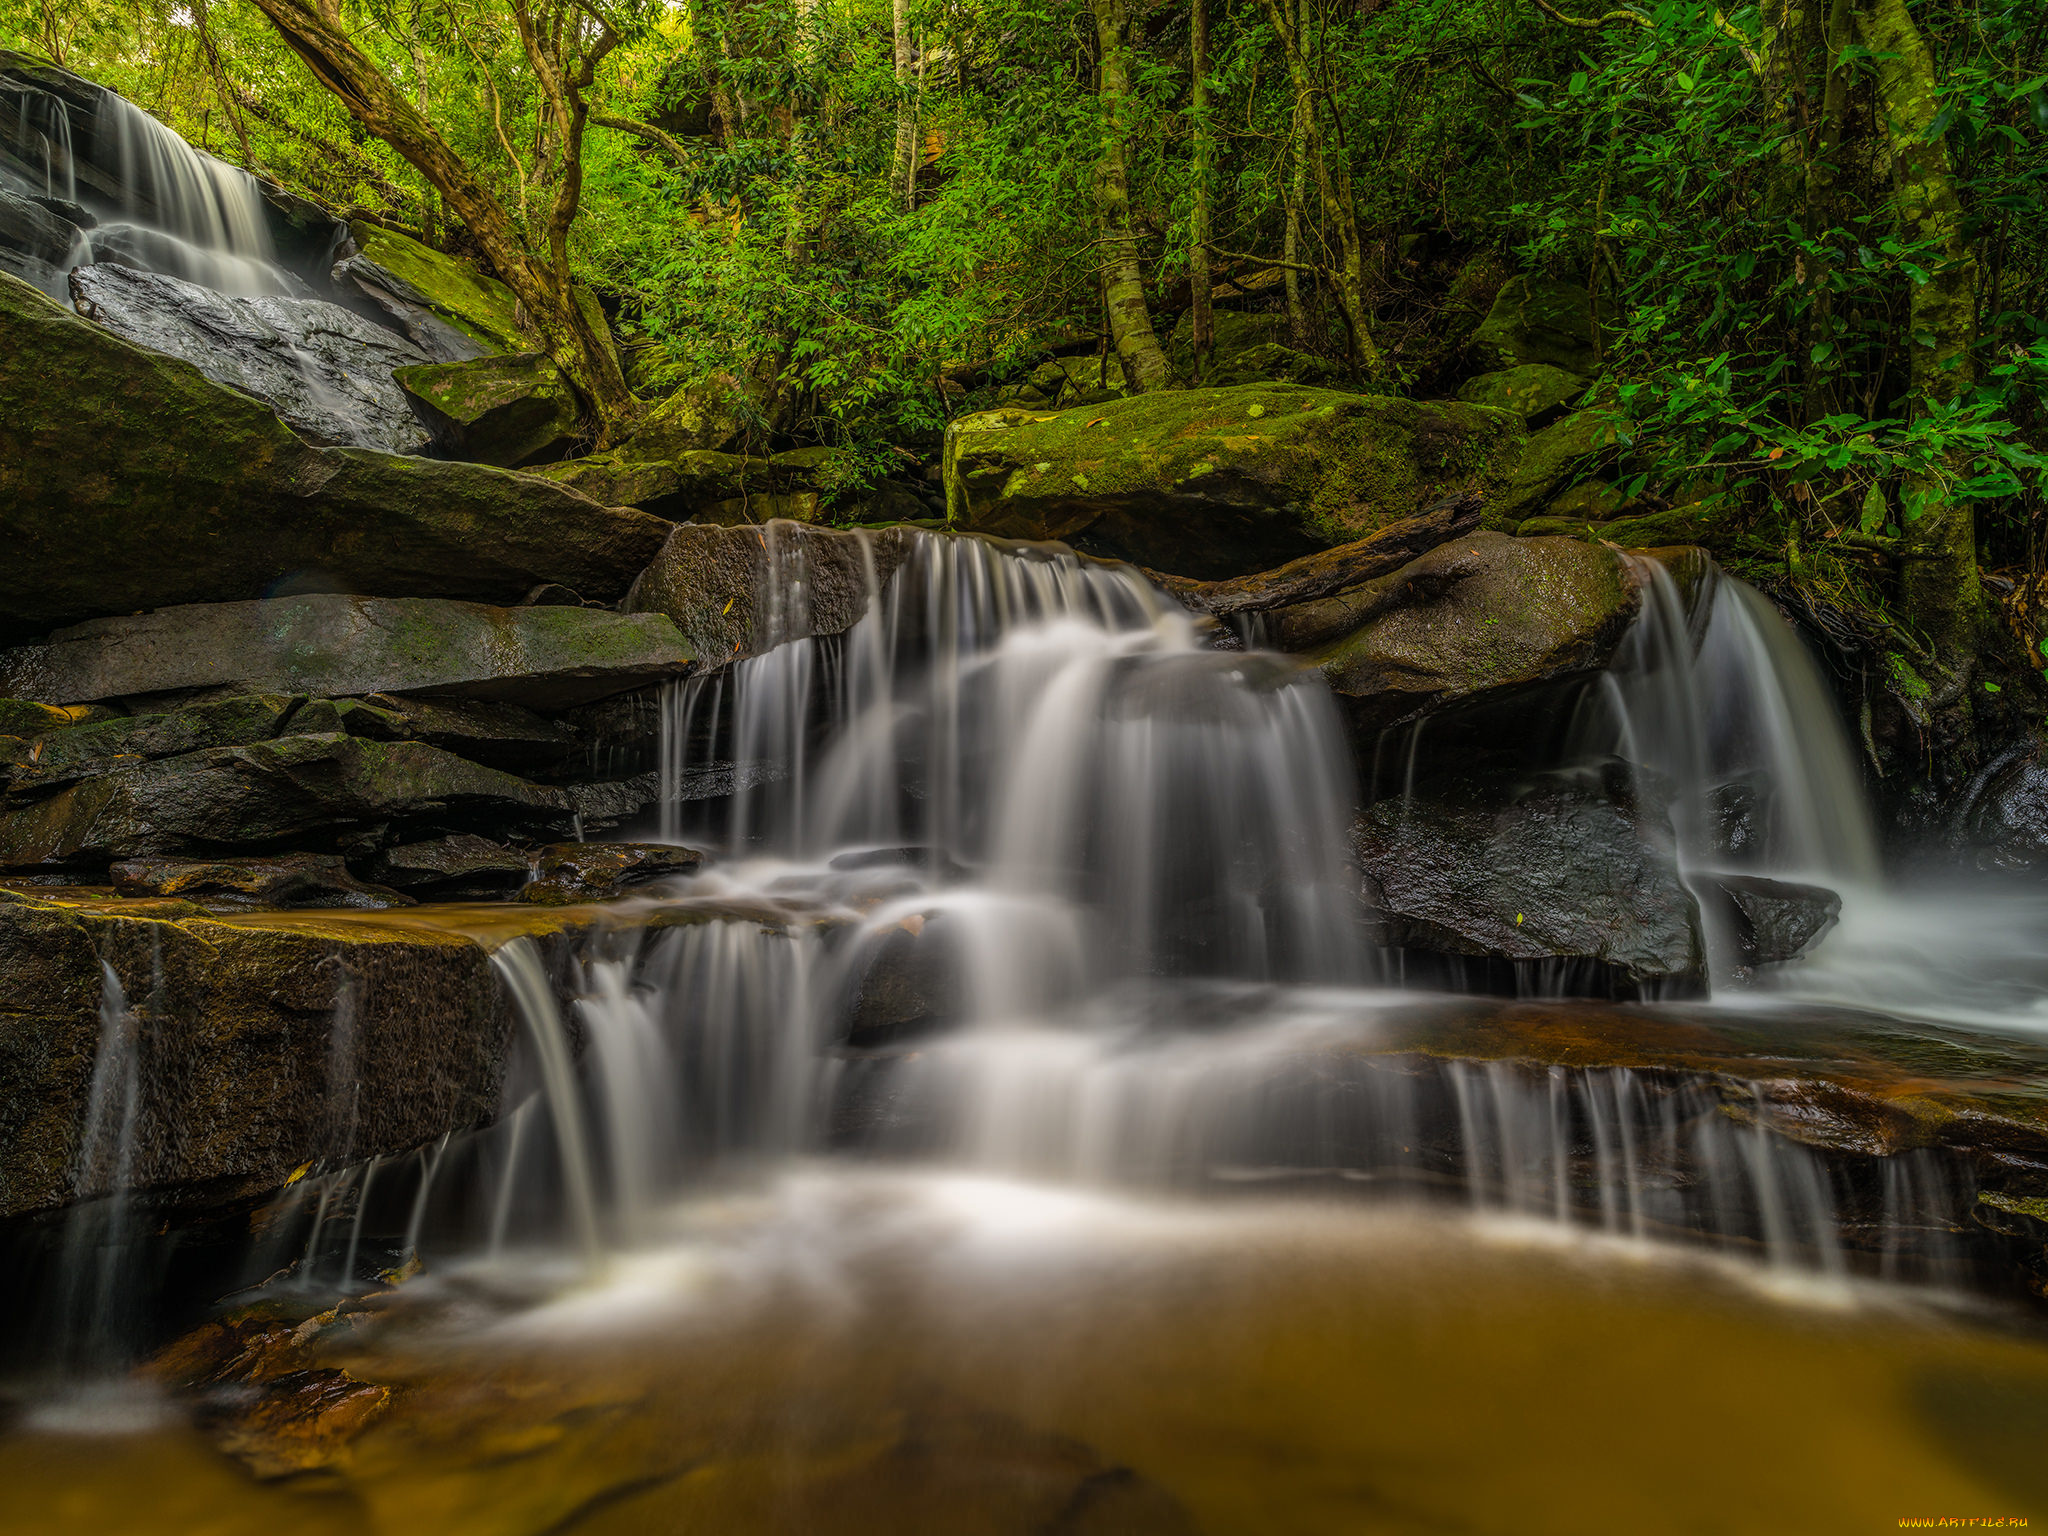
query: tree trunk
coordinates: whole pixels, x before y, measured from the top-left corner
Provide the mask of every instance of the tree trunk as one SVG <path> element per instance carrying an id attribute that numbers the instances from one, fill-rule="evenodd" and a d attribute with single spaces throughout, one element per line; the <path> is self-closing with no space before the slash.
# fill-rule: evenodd
<path id="1" fill-rule="evenodd" d="M 1147 308 L 1138 243 L 1131 225 L 1126 147 L 1129 129 L 1129 81 L 1124 49 L 1125 0 L 1091 0 L 1100 51 L 1098 91 L 1103 120 L 1103 142 L 1095 173 L 1095 201 L 1104 256 L 1102 266 L 1104 302 L 1111 335 L 1124 368 L 1127 386 L 1133 393 L 1144 393 L 1166 386 L 1170 372 Z"/>
<path id="2" fill-rule="evenodd" d="M 914 211 L 916 204 L 917 157 L 916 152 L 917 114 L 911 97 L 913 74 L 913 43 L 910 26 L 909 0 L 893 0 L 893 43 L 894 73 L 898 97 L 892 186 L 905 212 Z"/>
<path id="3" fill-rule="evenodd" d="M 1309 330 L 1301 286 L 1301 229 L 1307 174 L 1301 109 L 1297 101 L 1288 142 L 1288 170 L 1283 241 L 1284 290 L 1291 346 L 1297 351 L 1307 351 L 1309 344 Z"/>
<path id="4" fill-rule="evenodd" d="M 1329 276 L 1346 326 L 1350 367 L 1355 377 L 1370 380 L 1384 372 L 1383 360 L 1370 332 L 1363 282 L 1363 242 L 1346 170 L 1334 164 L 1316 104 L 1322 94 L 1316 83 L 1297 27 L 1290 22 L 1279 0 L 1262 0 L 1268 19 L 1282 45 L 1296 97 L 1296 108 L 1309 166 L 1314 173 L 1322 214 L 1338 236 L 1338 266 Z"/>
<path id="5" fill-rule="evenodd" d="M 324 87 L 338 97 L 362 126 L 384 140 L 417 169 L 467 227 L 541 335 L 549 355 L 591 407 L 603 443 L 634 417 L 638 410 L 615 353 L 577 304 L 568 274 L 567 233 L 581 199 L 580 147 L 587 110 L 580 96 L 585 79 L 609 44 L 600 40 L 585 57 L 579 77 L 565 82 L 548 60 L 519 2 L 512 6 L 543 89 L 556 104 L 563 151 L 561 179 L 548 220 L 546 253 L 533 252 L 517 224 L 487 187 L 375 63 L 310 0 L 254 0 L 258 8 Z"/>
<path id="6" fill-rule="evenodd" d="M 1211 235 L 1210 205 L 1212 165 L 1212 131 L 1208 116 L 1208 77 L 1209 25 L 1207 0 L 1191 0 L 1191 103 L 1194 179 L 1190 231 L 1192 375 L 1199 382 L 1213 349 L 1212 276 L 1209 246 Z"/>
<path id="7" fill-rule="evenodd" d="M 1908 319 L 1911 379 L 1915 393 L 1937 404 L 1953 403 L 1972 383 L 1976 322 L 1977 261 L 1963 234 L 1963 216 L 1944 139 L 1933 127 L 1939 109 L 1935 61 L 1904 0 L 1865 0 L 1856 15 L 1857 33 L 1873 56 L 1881 125 L 1889 157 L 1895 205 L 1907 237 L 1921 243 L 1930 277 L 1910 290 Z M 1974 519 L 1969 501 L 1950 498 L 1941 482 L 1930 479 L 1906 489 L 1921 510 L 1906 523 L 1901 596 L 1905 616 L 1930 638 L 1952 689 L 1966 685 L 1985 618 L 1976 557 Z"/>

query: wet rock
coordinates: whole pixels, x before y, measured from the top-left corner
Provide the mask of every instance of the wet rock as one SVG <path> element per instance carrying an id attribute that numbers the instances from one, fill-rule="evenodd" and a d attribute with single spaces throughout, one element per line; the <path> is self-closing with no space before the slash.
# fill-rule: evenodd
<path id="1" fill-rule="evenodd" d="M 567 832 L 586 802 L 597 805 L 596 785 L 576 792 L 535 784 L 417 742 L 380 742 L 335 734 L 289 736 L 251 746 L 213 749 L 159 760 L 89 778 L 41 799 L 0 811 L 0 866 L 18 868 L 53 862 L 85 865 L 149 855 L 207 855 L 316 841 L 330 847 L 395 840 L 393 828 L 419 833 L 508 827 Z"/>
<path id="2" fill-rule="evenodd" d="M 1705 898 L 1721 901 L 1743 965 L 1782 963 L 1800 956 L 1837 923 L 1842 900 L 1836 892 L 1814 885 L 1757 876 L 1720 874 L 1694 878 L 1694 887 Z"/>
<path id="3" fill-rule="evenodd" d="M 287 1477 L 331 1466 L 343 1459 L 352 1443 L 384 1414 L 393 1393 L 384 1385 L 359 1380 L 343 1369 L 324 1368 L 292 1372 L 263 1379 L 251 1399 L 235 1402 L 232 1412 L 208 1415 L 215 1443 L 260 1478 Z"/>
<path id="4" fill-rule="evenodd" d="M 418 364 L 398 369 L 394 376 L 398 388 L 432 433 L 434 445 L 445 456 L 509 467 L 559 459 L 572 449 L 578 435 L 579 407 L 574 392 L 555 364 L 544 353 L 528 352 L 458 362 Z"/>
<path id="5" fill-rule="evenodd" d="M 357 253 L 334 268 L 333 281 L 354 286 L 399 322 L 427 356 L 437 361 L 460 361 L 489 354 L 531 352 L 539 346 L 539 338 L 519 321 L 517 300 L 510 289 L 462 261 L 447 256 L 407 236 L 363 221 L 349 225 Z"/>
<path id="6" fill-rule="evenodd" d="M 902 531 L 844 532 L 777 521 L 764 527 L 728 527 L 688 524 L 677 527 L 622 605 L 629 614 L 661 614 L 673 621 L 690 653 L 707 666 L 717 666 L 802 636 L 842 634 L 866 612 L 871 592 L 887 581 L 907 555 L 909 545 Z M 801 572 L 807 602 L 801 611 L 786 603 L 787 583 Z"/>
<path id="7" fill-rule="evenodd" d="M 207 904 L 222 902 L 274 909 L 303 908 L 381 909 L 412 904 L 412 898 L 390 889 L 366 884 L 352 877 L 338 856 L 296 853 L 263 858 L 222 859 L 200 862 L 159 857 L 116 862 L 110 868 L 110 882 L 121 895 L 175 897 Z"/>
<path id="8" fill-rule="evenodd" d="M 1336 596 L 1277 610 L 1266 619 L 1268 640 L 1319 665 L 1360 729 L 1373 730 L 1450 702 L 1604 668 L 1637 612 L 1640 596 L 1615 553 L 1603 547 L 1562 538 L 1528 539 L 1482 531 L 1451 540 L 1400 569 Z"/>
<path id="9" fill-rule="evenodd" d="M 995 411 L 959 418 L 946 431 L 948 515 L 958 529 L 1020 539 L 1076 541 L 1082 548 L 1180 576 L 1219 579 L 1272 567 L 1320 549 L 1357 540 L 1450 494 L 1471 490 L 1491 499 L 1506 487 L 1520 447 L 1519 421 L 1505 413 L 1457 403 L 1430 403 L 1271 384 L 1159 393 L 1065 412 Z"/>
<path id="10" fill-rule="evenodd" d="M 495 1114 L 514 1017 L 482 945 L 464 936 L 373 914 L 290 913 L 209 917 L 188 903 L 47 900 L 0 892 L 0 994 L 11 1000 L 0 1016 L 0 1215 L 45 1209 L 104 1190 L 108 1169 L 78 1170 L 78 1144 L 101 1036 L 102 962 L 114 969 L 137 1016 L 140 1095 L 133 1134 L 135 1186 L 158 1204 L 213 1205 L 277 1187 L 302 1163 L 400 1153 Z M 335 1033 L 344 1009 L 349 1031 Z"/>
<path id="11" fill-rule="evenodd" d="M 338 731 L 385 741 L 415 740 L 440 747 L 482 764 L 526 775 L 551 774 L 565 765 L 583 743 L 574 728 L 522 706 L 502 701 L 440 697 L 401 698 L 379 693 L 363 699 L 309 699 L 290 719 L 291 730 L 298 735 Z"/>
<path id="12" fill-rule="evenodd" d="M 518 893 L 519 901 L 542 904 L 563 904 L 617 896 L 634 888 L 692 873 L 702 865 L 704 855 L 696 850 L 668 844 L 625 842 L 580 842 L 544 846 L 535 852 L 532 878 Z"/>
<path id="13" fill-rule="evenodd" d="M 310 594 L 251 602 L 187 605 L 124 618 L 97 619 L 56 632 L 43 642 L 0 653 L 0 691 L 53 704 L 203 691 L 329 696 L 421 692 L 561 708 L 682 672 L 695 654 L 662 616 L 559 607 L 502 608 L 433 599 L 386 599 Z"/>
<path id="14" fill-rule="evenodd" d="M 1442 798 L 1383 800 L 1366 809 L 1353 832 L 1376 941 L 1393 947 L 1517 962 L 1591 962 L 1634 983 L 1694 983 L 1703 970 L 1696 903 L 1679 878 L 1668 827 L 1652 821 L 1625 800 L 1564 781 L 1544 781 L 1502 794 L 1485 785 L 1459 785 Z"/>
<path id="15" fill-rule="evenodd" d="M 371 876 L 387 885 L 401 887 L 416 895 L 439 900 L 510 895 L 530 879 L 532 856 L 472 834 L 455 834 L 446 837 L 384 849 L 368 863 Z"/>
<path id="16" fill-rule="evenodd" d="M 209 379 L 264 401 L 312 441 L 403 454 L 422 452 L 429 438 L 393 377 L 394 369 L 424 361 L 424 353 L 391 331 L 337 305 L 311 298 L 231 298 L 180 278 L 105 262 L 76 269 L 68 280 L 79 313 L 129 342 L 188 361 Z"/>
<path id="17" fill-rule="evenodd" d="M 1468 344 L 1468 353 L 1483 369 L 1498 371 L 1530 364 L 1547 364 L 1581 376 L 1591 376 L 1597 366 L 1591 294 L 1579 285 L 1542 277 L 1521 276 L 1510 279 L 1500 290 L 1491 309 Z"/>
<path id="18" fill-rule="evenodd" d="M 594 455 L 540 468 L 535 472 L 607 505 L 632 506 L 673 521 L 703 521 L 702 513 L 717 504 L 752 495 L 766 497 L 775 485 L 771 469 L 764 460 L 706 451 L 683 454 L 673 460 L 634 460 L 611 454 Z"/>
<path id="19" fill-rule="evenodd" d="M 176 710 L 46 727 L 29 738 L 23 760 L 5 775 L 8 788 L 16 794 L 46 790 L 149 760 L 217 747 L 246 745 L 274 738 L 292 715 L 298 701 L 282 695 L 238 696 Z M 65 712 L 51 707 L 50 714 L 61 717 Z"/>
<path id="20" fill-rule="evenodd" d="M 1532 429 L 1548 426 L 1564 414 L 1569 405 L 1587 390 L 1586 378 L 1548 363 L 1530 363 L 1474 377 L 1462 386 L 1457 397 L 1465 402 L 1509 411 L 1522 417 Z"/>
<path id="21" fill-rule="evenodd" d="M 1999 754 L 1970 783 L 1949 818 L 1948 837 L 1962 858 L 1977 868 L 2030 876 L 2048 875 L 2048 748 L 2030 736 Z"/>
<path id="22" fill-rule="evenodd" d="M 494 468 L 307 445 L 263 404 L 212 383 L 190 365 L 124 342 L 9 276 L 0 279 L 0 511 L 0 639 L 20 638 L 91 617 L 177 604 L 254 599 L 285 586 L 510 603 L 541 581 L 558 581 L 596 600 L 615 600 L 659 547 L 669 525 L 628 509 L 601 507 L 561 486 Z"/>
<path id="23" fill-rule="evenodd" d="M 17 195 L 0 186 L 0 247 L 54 268 L 72 258 L 79 249 L 83 232 L 78 223 L 66 218 L 44 202 Z"/>

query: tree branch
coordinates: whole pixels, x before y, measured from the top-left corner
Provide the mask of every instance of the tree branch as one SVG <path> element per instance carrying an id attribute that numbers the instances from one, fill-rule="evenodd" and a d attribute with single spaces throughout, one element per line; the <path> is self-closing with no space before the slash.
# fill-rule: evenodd
<path id="1" fill-rule="evenodd" d="M 1581 18 L 1568 15 L 1558 10 L 1547 0 L 1530 0 L 1535 7 L 1556 22 L 1579 30 L 1598 31 L 1611 24 L 1626 24 L 1648 29 L 1653 24 L 1639 12 L 1626 9 L 1611 11 L 1595 18 Z"/>
<path id="2" fill-rule="evenodd" d="M 588 119 L 592 124 L 643 138 L 664 150 L 685 170 L 695 170 L 694 157 L 676 138 L 655 126 L 629 118 L 592 111 Z"/>

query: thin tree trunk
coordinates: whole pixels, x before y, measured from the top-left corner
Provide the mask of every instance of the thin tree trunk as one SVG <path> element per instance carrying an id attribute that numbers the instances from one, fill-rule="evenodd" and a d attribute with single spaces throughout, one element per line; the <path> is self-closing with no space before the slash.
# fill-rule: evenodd
<path id="1" fill-rule="evenodd" d="M 1211 234 L 1212 129 L 1209 121 L 1208 82 L 1209 21 L 1207 0 L 1191 0 L 1191 102 L 1194 180 L 1191 219 L 1190 275 L 1191 281 L 1192 377 L 1200 381 L 1213 348 L 1212 275 L 1209 245 Z"/>
<path id="2" fill-rule="evenodd" d="M 548 217 L 545 253 L 532 251 L 519 226 L 482 181 L 384 73 L 313 0 L 253 0 L 286 43 L 365 128 L 387 142 L 420 172 L 469 230 L 543 338 L 547 352 L 590 405 L 605 442 L 638 412 L 616 354 L 576 302 L 568 271 L 566 236 L 579 206 L 582 183 L 580 151 L 587 110 L 581 97 L 598 61 L 617 40 L 609 32 L 588 47 L 573 77 L 564 81 L 533 28 L 523 0 L 513 0 L 512 9 L 540 85 L 555 109 L 562 153 L 561 176 Z"/>
<path id="3" fill-rule="evenodd" d="M 1288 141 L 1288 169 L 1283 242 L 1284 288 L 1291 347 L 1303 352 L 1309 347 L 1309 331 L 1301 284 L 1301 228 L 1303 207 L 1306 199 L 1306 164 L 1301 104 L 1297 100 Z"/>
<path id="4" fill-rule="evenodd" d="M 913 43 L 910 25 L 909 0 L 893 0 L 893 25 L 894 75 L 898 94 L 892 186 L 905 212 L 914 211 L 916 204 L 916 152 L 917 112 L 911 96 L 913 80 Z"/>
<path id="5" fill-rule="evenodd" d="M 1871 52 L 1897 210 L 1906 232 L 1931 252 L 1929 279 L 1909 290 L 1910 377 L 1916 393 L 1936 403 L 1954 402 L 1971 383 L 1976 335 L 1976 259 L 1963 234 L 1963 216 L 1944 139 L 1933 125 L 1939 110 L 1935 61 L 1904 0 L 1868 0 L 1855 17 L 1860 40 Z M 1907 489 L 1920 514 L 1906 523 L 1901 595 L 1906 616 L 1933 641 L 1950 689 L 1960 692 L 1971 672 L 1984 614 L 1970 502 L 1949 497 L 1943 484 L 1930 477 Z"/>
<path id="6" fill-rule="evenodd" d="M 1123 365 L 1127 387 L 1134 393 L 1146 393 L 1169 383 L 1169 368 L 1154 328 L 1144 294 L 1140 253 L 1130 217 L 1128 168 L 1125 154 L 1129 128 L 1129 80 L 1124 50 L 1125 0 L 1091 0 L 1099 44 L 1098 90 L 1103 119 L 1103 143 L 1095 174 L 1095 200 L 1104 255 L 1103 274 L 1104 302 L 1111 335 Z"/>

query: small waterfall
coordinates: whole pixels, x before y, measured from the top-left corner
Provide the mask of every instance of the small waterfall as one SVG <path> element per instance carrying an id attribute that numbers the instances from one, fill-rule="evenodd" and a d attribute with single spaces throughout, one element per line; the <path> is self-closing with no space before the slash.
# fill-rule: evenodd
<path id="1" fill-rule="evenodd" d="M 76 169 L 69 112 L 62 99 L 40 90 L 19 90 L 12 136 L 22 159 L 40 158 L 43 196 L 70 202 L 77 200 Z"/>
<path id="2" fill-rule="evenodd" d="M 111 91 L 102 94 L 93 132 L 102 159 L 119 168 L 118 206 L 130 223 L 104 225 L 95 234 L 95 247 L 118 247 L 132 264 L 186 279 L 230 295 L 288 294 L 292 288 L 276 264 L 260 189 L 251 175 L 201 152 L 133 103 Z"/>

